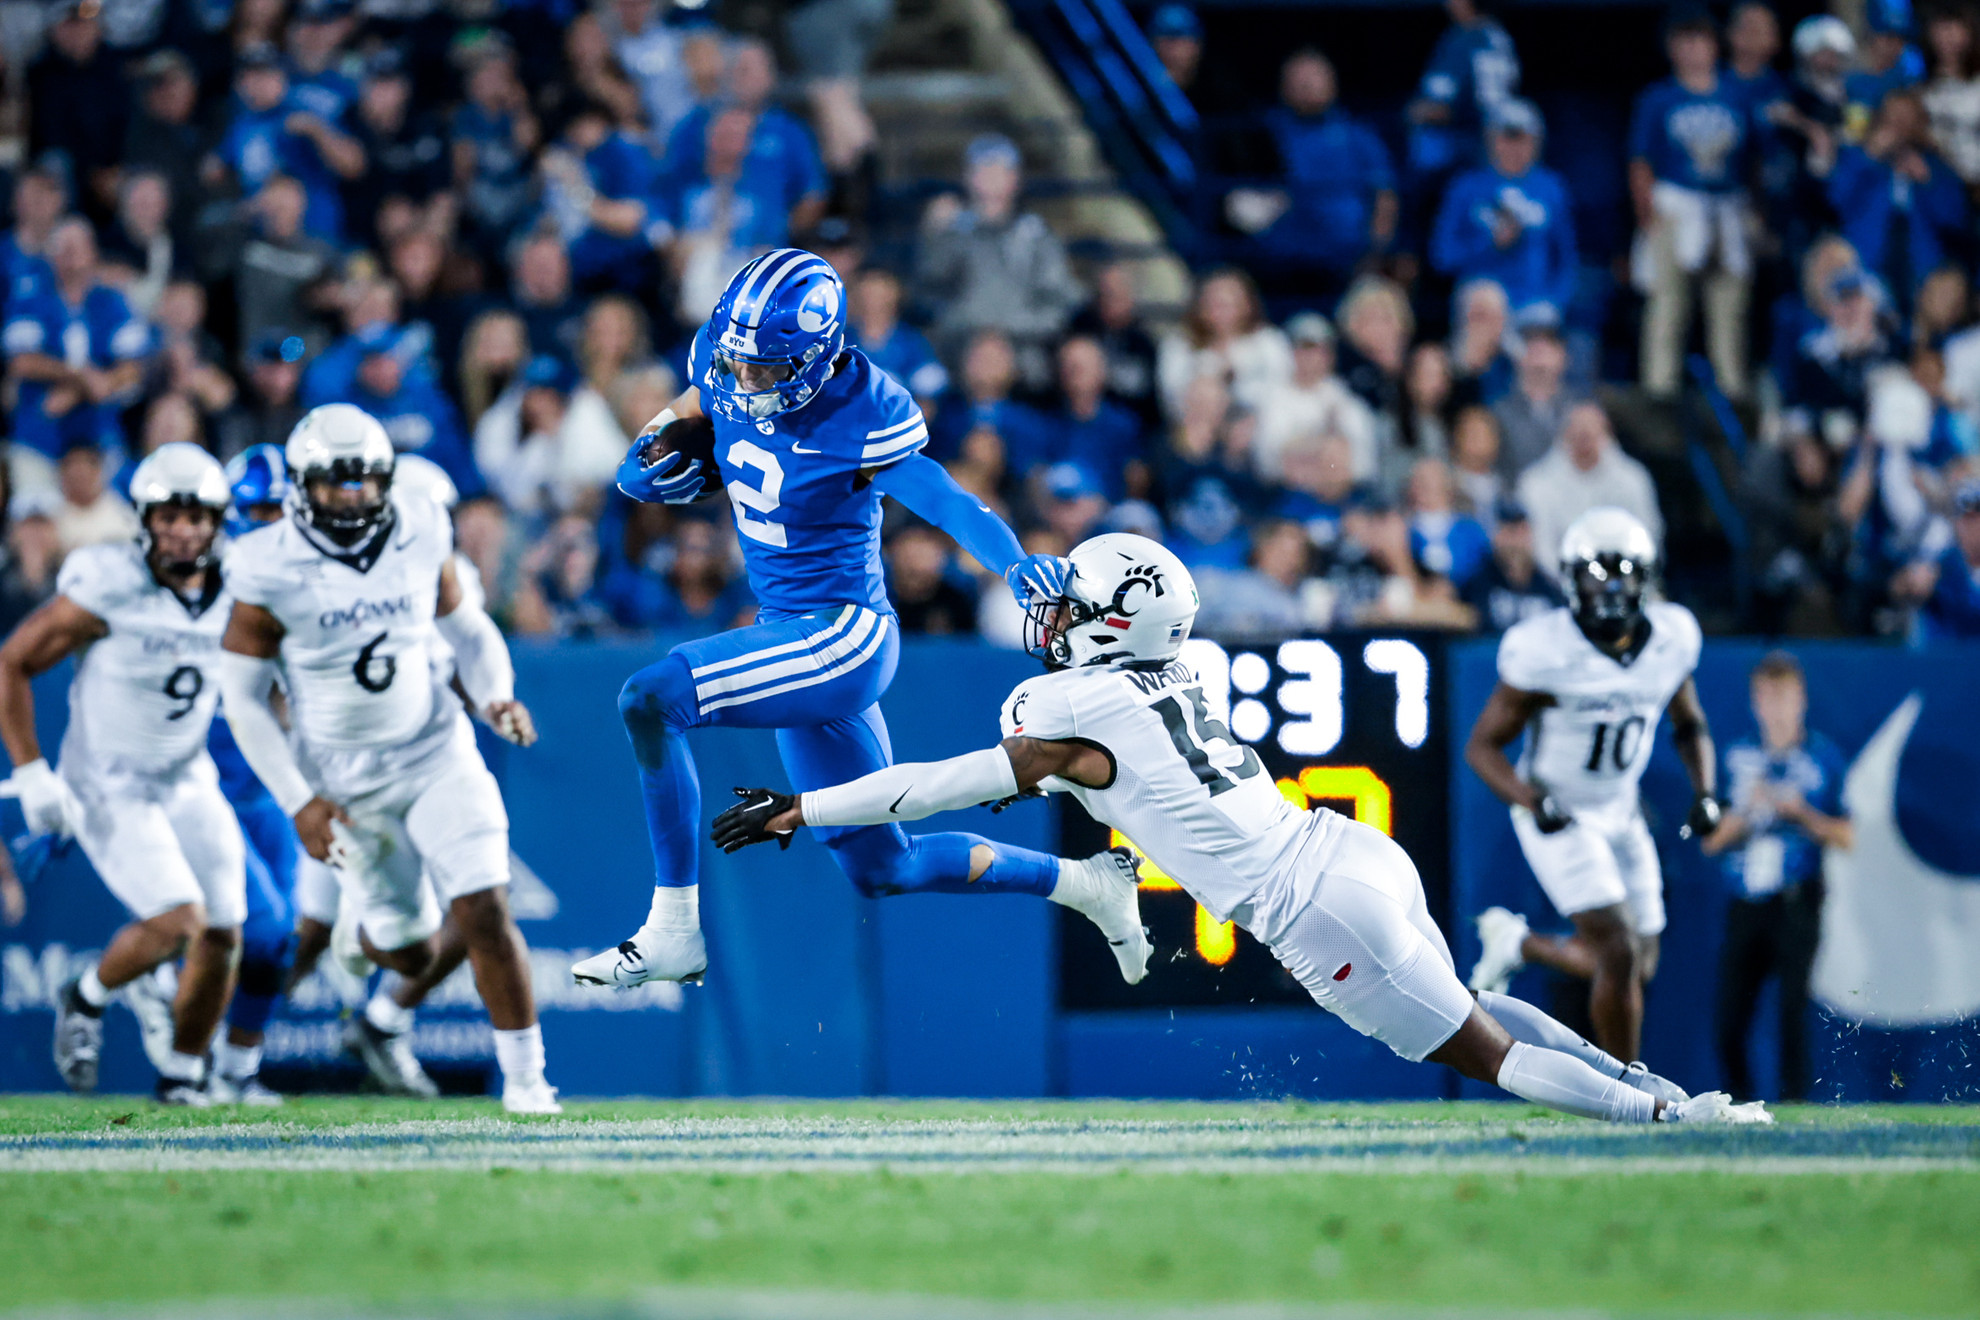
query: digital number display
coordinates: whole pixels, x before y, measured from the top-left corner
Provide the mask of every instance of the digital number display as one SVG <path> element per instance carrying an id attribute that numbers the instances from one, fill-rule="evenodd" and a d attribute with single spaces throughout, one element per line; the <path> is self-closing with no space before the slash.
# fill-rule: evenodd
<path id="1" fill-rule="evenodd" d="M 1435 635 L 1300 638 L 1269 647 L 1229 647 L 1200 638 L 1186 644 L 1181 658 L 1199 674 L 1206 709 L 1256 752 L 1284 795 L 1299 807 L 1329 807 L 1391 835 L 1413 856 L 1423 877 L 1434 913 L 1441 914 L 1447 890 L 1447 734 L 1439 725 L 1443 640 Z M 1214 919 L 1150 861 L 1142 870 L 1142 913 L 1157 947 L 1150 974 L 1138 987 L 1123 984 L 1104 941 L 1085 919 L 1069 912 L 1062 917 L 1060 999 L 1066 1009 L 1307 1002 L 1306 993 L 1249 934 Z M 1061 806 L 1062 852 L 1083 857 L 1124 839 L 1092 821 L 1074 800 L 1055 795 Z"/>

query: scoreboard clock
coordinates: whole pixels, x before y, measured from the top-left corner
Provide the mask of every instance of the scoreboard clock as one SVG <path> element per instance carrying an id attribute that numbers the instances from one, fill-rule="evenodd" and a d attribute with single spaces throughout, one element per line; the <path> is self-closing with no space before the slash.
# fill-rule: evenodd
<path id="1" fill-rule="evenodd" d="M 1249 647 L 1193 638 L 1180 657 L 1200 675 L 1206 706 L 1238 739 L 1254 749 L 1287 798 L 1303 809 L 1329 807 L 1392 835 L 1418 864 L 1433 912 L 1442 918 L 1448 890 L 1448 731 L 1442 727 L 1443 636 L 1387 633 L 1302 639 Z M 1140 909 L 1157 947 L 1149 974 L 1139 986 L 1124 985 L 1102 937 L 1085 919 L 1067 911 L 1061 915 L 1060 1004 L 1070 1010 L 1308 1002 L 1308 996 L 1265 949 L 1232 924 L 1216 922 L 1170 877 L 1144 862 Z M 1062 854 L 1082 857 L 1125 839 L 1093 821 L 1074 800 L 1058 794 Z"/>

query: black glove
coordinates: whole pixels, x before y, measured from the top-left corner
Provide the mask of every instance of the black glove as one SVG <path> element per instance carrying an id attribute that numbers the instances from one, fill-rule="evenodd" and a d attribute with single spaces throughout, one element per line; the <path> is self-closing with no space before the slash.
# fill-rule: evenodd
<path id="1" fill-rule="evenodd" d="M 1722 820 L 1723 808 L 1715 796 L 1709 793 L 1699 793 L 1695 798 L 1680 832 L 1680 838 L 1690 838 L 1695 835 L 1702 838 L 1714 832 Z"/>
<path id="2" fill-rule="evenodd" d="M 1560 832 L 1574 823 L 1574 817 L 1549 794 L 1544 794 L 1532 812 L 1536 828 L 1544 835 L 1551 835 Z"/>
<path id="3" fill-rule="evenodd" d="M 989 805 L 991 812 L 997 814 L 1023 800 L 1047 797 L 1045 791 L 1035 786 L 997 800 Z"/>
<path id="4" fill-rule="evenodd" d="M 743 801 L 719 814 L 713 822 L 711 834 L 714 843 L 726 853 L 733 853 L 747 846 L 776 839 L 782 849 L 788 849 L 792 840 L 791 832 L 772 833 L 767 827 L 769 822 L 797 805 L 797 797 L 765 788 L 737 788 L 732 791 Z"/>

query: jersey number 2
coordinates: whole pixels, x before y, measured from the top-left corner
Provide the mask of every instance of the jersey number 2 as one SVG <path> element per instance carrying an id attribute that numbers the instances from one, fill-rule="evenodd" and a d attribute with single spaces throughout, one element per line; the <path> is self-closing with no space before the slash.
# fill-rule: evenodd
<path id="1" fill-rule="evenodd" d="M 779 548 L 788 548 L 787 527 L 766 517 L 780 508 L 784 474 L 777 456 L 747 440 L 738 440 L 730 446 L 727 457 L 732 466 L 756 470 L 763 477 L 760 488 L 740 479 L 728 481 L 726 489 L 731 498 L 739 531 L 758 542 Z"/>
<path id="2" fill-rule="evenodd" d="M 1206 745 L 1220 741 L 1227 746 L 1240 747 L 1224 723 L 1211 717 L 1200 689 L 1191 688 L 1184 690 L 1193 708 L 1193 732 L 1177 697 L 1167 696 L 1150 707 L 1160 716 L 1174 746 L 1213 798 L 1235 787 L 1238 781 L 1254 777 L 1262 771 L 1261 763 L 1250 747 L 1241 747 L 1243 759 L 1232 771 L 1221 770 L 1210 763 Z"/>
<path id="3" fill-rule="evenodd" d="M 1589 755 L 1584 768 L 1590 772 L 1602 772 L 1605 750 L 1615 772 L 1625 772 L 1634 760 L 1648 722 L 1641 716 L 1632 716 L 1617 724 L 1599 723 L 1595 726 Z"/>

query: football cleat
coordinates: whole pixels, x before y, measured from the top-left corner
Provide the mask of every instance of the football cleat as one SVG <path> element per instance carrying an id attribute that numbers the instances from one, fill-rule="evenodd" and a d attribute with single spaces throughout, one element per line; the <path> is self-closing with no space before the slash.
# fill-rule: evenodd
<path id="1" fill-rule="evenodd" d="M 1671 1081 L 1651 1072 L 1640 1061 L 1628 1064 L 1624 1073 L 1619 1079 L 1628 1085 L 1651 1096 L 1655 1099 L 1675 1103 L 1681 1102 L 1690 1098 L 1688 1093 Z"/>
<path id="2" fill-rule="evenodd" d="M 137 1020 L 142 1047 L 154 1069 L 163 1072 L 173 1051 L 175 1034 L 174 1005 L 177 989 L 176 968 L 167 963 L 128 983 L 121 991 L 123 1002 Z"/>
<path id="3" fill-rule="evenodd" d="M 529 1080 L 505 1079 L 502 1096 L 502 1106 L 507 1113 L 522 1115 L 546 1115 L 563 1113 L 562 1107 L 557 1098 L 557 1090 L 539 1076 Z"/>
<path id="4" fill-rule="evenodd" d="M 439 1088 L 426 1073 L 412 1051 L 409 1033 L 389 1033 L 377 1028 L 360 1010 L 347 1021 L 343 1035 L 343 1049 L 359 1058 L 371 1076 L 386 1093 L 432 1100 L 440 1095 Z"/>
<path id="5" fill-rule="evenodd" d="M 282 1095 L 263 1084 L 256 1074 L 238 1078 L 225 1076 L 216 1070 L 208 1078 L 207 1093 L 211 1105 L 239 1105 L 258 1108 L 279 1108 L 286 1102 Z"/>
<path id="6" fill-rule="evenodd" d="M 79 978 L 72 978 L 58 989 L 53 1044 L 53 1059 L 65 1083 L 71 1090 L 85 1093 L 93 1091 L 97 1085 L 103 1030 L 100 1010 L 92 1010 L 81 998 L 77 988 Z"/>
<path id="7" fill-rule="evenodd" d="M 360 925 L 355 915 L 347 915 L 341 911 L 332 928 L 329 954 L 346 973 L 357 979 L 368 978 L 373 968 L 370 958 L 365 954 L 360 939 Z"/>
<path id="8" fill-rule="evenodd" d="M 1734 1103 L 1726 1092 L 1709 1091 L 1666 1106 L 1658 1115 L 1658 1121 L 1697 1124 L 1773 1124 L 1774 1116 L 1766 1110 L 1763 1102 Z"/>
<path id="9" fill-rule="evenodd" d="M 701 983 L 708 964 L 705 940 L 700 930 L 658 930 L 643 926 L 633 937 L 608 950 L 575 963 L 571 969 L 576 984 L 628 989 L 650 981 L 674 981 L 686 984 Z"/>
<path id="10" fill-rule="evenodd" d="M 201 1082 L 160 1076 L 156 1082 L 155 1099 L 161 1105 L 170 1107 L 209 1108 L 215 1103 L 206 1088 Z"/>
<path id="11" fill-rule="evenodd" d="M 1153 948 L 1148 931 L 1141 921 L 1138 906 L 1140 860 L 1129 847 L 1117 847 L 1088 858 L 1062 860 L 1060 878 L 1052 900 L 1081 913 L 1094 923 L 1108 940 L 1126 983 L 1137 984 L 1145 977 Z"/>
<path id="12" fill-rule="evenodd" d="M 1502 907 L 1493 906 L 1481 913 L 1475 920 L 1483 949 L 1480 958 L 1473 970 L 1468 985 L 1473 992 L 1507 993 L 1512 976 L 1525 966 L 1520 946 L 1528 933 L 1527 921 L 1521 916 Z"/>

